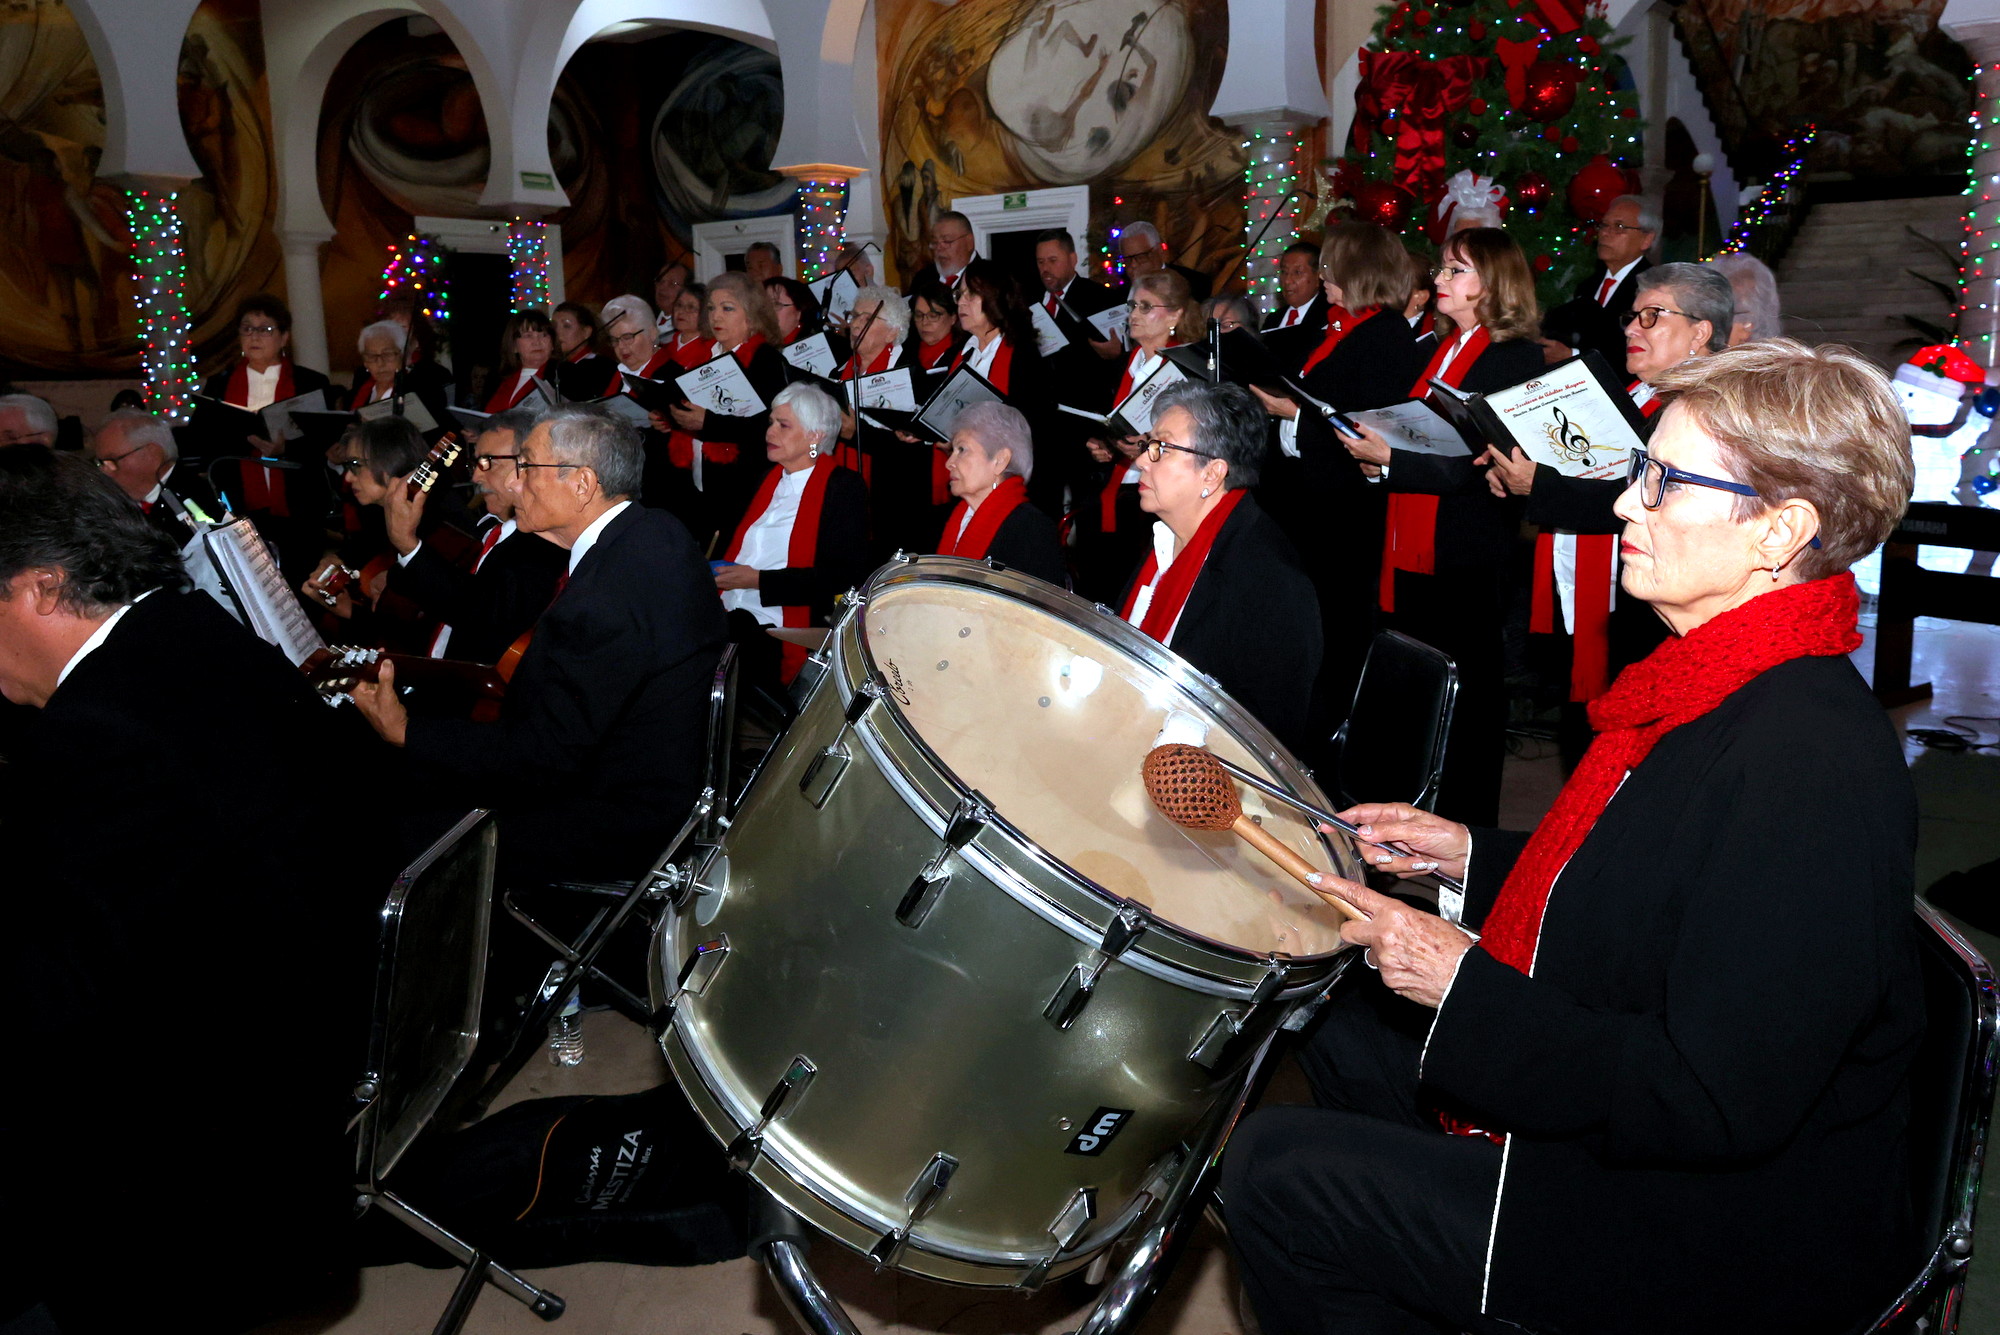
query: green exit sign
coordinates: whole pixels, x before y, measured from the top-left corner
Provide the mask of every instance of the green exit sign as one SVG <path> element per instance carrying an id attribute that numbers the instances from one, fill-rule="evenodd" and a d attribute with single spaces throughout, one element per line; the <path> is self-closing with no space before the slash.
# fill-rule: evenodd
<path id="1" fill-rule="evenodd" d="M 554 180 L 551 173 L 524 171 L 519 172 L 522 188 L 549 190 L 554 188 Z"/>
<path id="2" fill-rule="evenodd" d="M 1003 194 L 1003 210 L 1011 210 L 1025 208 L 1027 204 L 1026 192 Z"/>

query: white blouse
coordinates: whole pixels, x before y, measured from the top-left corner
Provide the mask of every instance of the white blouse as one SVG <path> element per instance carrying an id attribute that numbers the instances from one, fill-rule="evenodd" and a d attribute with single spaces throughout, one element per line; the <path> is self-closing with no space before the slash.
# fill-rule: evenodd
<path id="1" fill-rule="evenodd" d="M 782 474 L 767 507 L 746 532 L 735 563 L 762 571 L 788 568 L 791 537 L 805 488 L 813 473 L 813 468 L 807 467 Z M 725 610 L 745 610 L 766 626 L 777 627 L 783 625 L 780 605 L 765 606 L 759 589 L 734 589 L 723 592 L 722 599 Z"/>

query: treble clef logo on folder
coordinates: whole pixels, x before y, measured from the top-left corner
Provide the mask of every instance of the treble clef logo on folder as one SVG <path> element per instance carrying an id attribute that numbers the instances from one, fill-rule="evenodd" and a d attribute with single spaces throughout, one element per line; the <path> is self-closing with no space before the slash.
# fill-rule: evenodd
<path id="1" fill-rule="evenodd" d="M 1552 449 L 1566 460 L 1583 463 L 1588 467 L 1591 463 L 1590 452 L 1593 446 L 1589 436 L 1579 427 L 1572 423 L 1561 409 L 1553 409 L 1554 422 L 1544 427 Z"/>

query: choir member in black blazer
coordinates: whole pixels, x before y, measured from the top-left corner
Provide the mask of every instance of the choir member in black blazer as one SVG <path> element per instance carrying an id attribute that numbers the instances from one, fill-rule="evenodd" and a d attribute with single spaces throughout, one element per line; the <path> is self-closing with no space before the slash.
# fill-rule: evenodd
<path id="1" fill-rule="evenodd" d="M 313 694 L 302 674 L 200 592 L 186 592 L 174 550 L 86 460 L 27 443 L 0 449 L 0 689 L 21 725 L 0 768 L 0 810 L 7 812 L 9 928 L 0 947 L 0 991 L 13 1022 L 34 1038 L 37 1096 L 9 1098 L 0 1126 L 17 1147 L 0 1200 L 23 1227 L 7 1250 L 0 1284 L 17 1307 L 44 1303 L 61 1331 L 135 1331 L 158 1323 L 160 1298 L 224 1255 L 243 1270 L 202 1298 L 203 1331 L 247 1331 L 327 1297 L 326 1275 L 351 1226 L 353 1154 L 340 1094 L 361 1067 L 370 920 L 390 884 L 379 819 L 343 815 L 330 796 L 384 791 L 380 752 Z M 108 1283 L 103 1253 L 105 1203 L 115 1201 L 124 1254 Z M 134 1023 L 135 1006 L 176 1011 L 169 1023 Z M 134 1091 L 182 1089 L 134 1114 Z M 190 961 L 212 965 L 213 977 L 190 990 Z M 195 1051 L 214 1043 L 244 1058 L 204 1060 Z M 215 1189 L 189 1190 L 190 1163 Z"/>
<path id="2" fill-rule="evenodd" d="M 1168 271 L 1178 274 L 1187 285 L 1196 303 L 1205 301 L 1213 294 L 1213 282 L 1209 275 L 1180 264 L 1168 262 L 1167 248 L 1156 227 L 1150 222 L 1138 221 L 1126 225 L 1119 233 L 1120 257 L 1129 288 L 1131 282 L 1144 275 Z"/>
<path id="3" fill-rule="evenodd" d="M 708 689 L 724 638 L 723 619 L 701 550 L 673 515 L 634 504 L 643 464 L 637 430 L 601 408 L 570 404 L 541 419 L 523 444 L 510 486 L 520 528 L 547 536 L 569 552 L 567 578 L 540 620 L 493 723 L 409 716 L 396 696 L 393 668 L 379 682 L 355 687 L 354 700 L 368 722 L 441 784 L 501 813 L 502 874 L 512 884 L 629 878 L 644 871 L 680 826 L 698 791 L 705 753 Z"/>
<path id="4" fill-rule="evenodd" d="M 793 377 L 779 350 L 780 342 L 775 313 L 763 284 L 737 272 L 723 272 L 709 283 L 706 309 L 717 352 L 734 355 L 764 406 L 758 412 L 732 417 L 692 405 L 677 405 L 672 411 L 673 425 L 700 440 L 734 445 L 739 455 L 734 462 L 705 464 L 704 493 L 713 534 L 729 534 L 739 521 L 762 473 L 764 437 L 771 420 L 770 403 Z M 703 534 L 703 543 L 713 535 Z"/>
<path id="5" fill-rule="evenodd" d="M 946 211 L 932 224 L 929 245 L 932 259 L 913 275 L 905 292 L 912 297 L 926 284 L 934 282 L 944 287 L 955 299 L 966 277 L 983 271 L 990 277 L 998 277 L 1002 272 L 991 261 L 976 254 L 976 239 L 970 220 L 958 211 Z"/>
<path id="6" fill-rule="evenodd" d="M 182 478 L 175 432 L 163 419 L 139 409 L 119 409 L 105 418 L 84 450 L 106 476 L 140 507 L 150 525 L 181 549 L 197 531 L 197 511 L 216 521 L 222 513 L 218 499 L 192 471 Z"/>
<path id="7" fill-rule="evenodd" d="M 1439 811 L 1476 822 L 1496 821 L 1507 712 L 1502 634 L 1505 579 L 1514 568 L 1522 507 L 1518 501 L 1497 499 L 1473 460 L 1389 450 L 1381 438 L 1368 431 L 1349 450 L 1373 470 L 1386 464 L 1389 514 L 1380 587 L 1383 608 L 1393 626 L 1449 654 L 1458 665 L 1460 688 L 1446 754 Z M 1500 229 L 1473 227 L 1448 239 L 1437 278 L 1437 312 L 1457 330 L 1435 353 L 1412 392 L 1420 395 L 1435 378 L 1469 392 L 1489 392 L 1529 379 L 1543 368 L 1532 273 L 1518 245 Z"/>
<path id="8" fill-rule="evenodd" d="M 1326 649 L 1314 730 L 1315 747 L 1330 739 L 1349 705 L 1370 636 L 1383 535 L 1384 492 L 1366 478 L 1344 443 L 1349 439 L 1315 408 L 1254 390 L 1279 423 L 1279 447 L 1259 494 L 1301 551 L 1318 592 Z M 1343 222 L 1330 225 L 1314 266 L 1330 316 L 1314 347 L 1303 357 L 1302 382 L 1313 397 L 1344 413 L 1379 408 L 1407 400 L 1425 361 L 1403 312 L 1410 298 L 1407 255 L 1396 236 L 1371 223 Z"/>
<path id="9" fill-rule="evenodd" d="M 1277 306 L 1265 317 L 1262 326 L 1266 344 L 1287 370 L 1296 373 L 1325 332 L 1332 307 L 1321 282 L 1322 248 L 1301 240 L 1288 246 L 1279 258 L 1279 296 Z"/>
<path id="10" fill-rule="evenodd" d="M 1041 290 L 1033 296 L 1068 341 L 1060 349 L 1040 359 L 1038 371 L 1047 380 L 1054 403 L 1096 410 L 1115 382 L 1124 348 L 1116 338 L 1103 338 L 1089 320 L 1121 304 L 1121 297 L 1105 286 L 1079 274 L 1074 239 L 1066 228 L 1041 231 L 1036 237 L 1035 260 Z M 1095 471 L 1085 444 L 1089 433 L 1085 419 L 1058 412 L 1049 414 L 1038 437 L 1037 465 L 1029 485 L 1045 512 L 1059 513 L 1065 487 L 1080 495 Z"/>
<path id="11" fill-rule="evenodd" d="M 745 678 L 769 691 L 791 681 L 805 660 L 803 647 L 770 637 L 766 628 L 826 625 L 836 596 L 859 585 L 873 567 L 867 533 L 869 498 L 860 475 L 837 464 L 835 451 L 840 427 L 839 403 L 814 384 L 800 383 L 787 386 L 774 398 L 765 454 L 772 466 L 767 472 L 712 578 L 729 618 L 731 635 L 740 644 Z"/>
<path id="12" fill-rule="evenodd" d="M 1912 489 L 1908 427 L 1881 372 L 1850 351 L 1780 342 L 1736 348 L 1668 372 L 1655 453 L 1685 477 L 1653 472 L 1624 494 L 1625 586 L 1648 602 L 1674 636 L 1595 703 L 1599 737 L 1533 836 L 1473 829 L 1394 803 L 1347 810 L 1367 836 L 1412 854 L 1372 853 L 1387 873 L 1433 868 L 1470 879 L 1435 915 L 1346 881 L 1327 885 L 1369 916 L 1342 929 L 1370 963 L 1308 1038 L 1301 1062 L 1320 1106 L 1261 1110 L 1235 1132 L 1223 1171 L 1231 1234 L 1265 1335 L 1329 1331 L 1616 1331 L 1653 1335 L 1708 1329 L 1861 1330 L 1889 1306 L 1928 1249 L 1928 1222 L 1912 1218 L 1911 1065 L 1926 1027 L 1912 906 L 1917 805 L 1895 732 L 1847 656 L 1862 642 L 1851 566 L 1892 531 Z M 1744 866 L 1784 869 L 1746 890 Z"/>
<path id="13" fill-rule="evenodd" d="M 1590 275 L 1579 282 L 1571 299 L 1548 311 L 1542 325 L 1546 360 L 1553 363 L 1587 350 L 1597 350 L 1616 374 L 1627 375 L 1625 319 L 1634 308 L 1641 277 L 1650 266 L 1646 256 L 1659 235 L 1660 221 L 1650 205 L 1638 196 L 1626 195 L 1614 200 L 1595 227 L 1597 262 Z"/>
<path id="14" fill-rule="evenodd" d="M 1210 676 L 1295 753 L 1308 740 L 1309 702 L 1322 657 L 1321 626 L 1314 589 L 1291 543 L 1251 496 L 1265 452 L 1265 416 L 1247 391 L 1236 385 L 1190 382 L 1161 395 L 1146 452 L 1139 454 L 1141 504 L 1156 520 L 1153 551 L 1138 567 L 1120 604 L 1120 614 Z"/>
<path id="15" fill-rule="evenodd" d="M 1035 449 L 1027 418 L 1007 404 L 981 403 L 966 409 L 956 421 L 946 463 L 952 492 L 959 502 L 946 520 L 938 553 L 974 560 L 989 558 L 1060 587 L 1067 587 L 1068 579 L 1055 521 L 1027 501 L 1027 483 L 1036 466 Z"/>
<path id="16" fill-rule="evenodd" d="M 457 399 L 452 368 L 438 360 L 439 340 L 434 324 L 418 309 L 415 298 L 396 296 L 379 303 L 373 320 L 392 324 L 402 331 L 402 342 L 397 345 L 400 369 L 394 381 L 403 393 L 419 396 L 441 425 L 448 422 L 443 412 Z M 364 366 L 355 373 L 349 388 L 351 407 L 369 400 L 353 401 L 375 369 L 364 360 Z"/>
<path id="17" fill-rule="evenodd" d="M 585 400 L 602 396 L 607 377 L 606 362 L 598 348 L 599 322 L 597 315 L 586 306 L 575 302 L 564 302 L 557 306 L 551 317 L 557 348 L 557 380 L 565 399 Z"/>
<path id="18" fill-rule="evenodd" d="M 284 302 L 273 295 L 260 293 L 244 299 L 237 308 L 236 321 L 239 358 L 232 368 L 213 377 L 202 387 L 204 395 L 255 412 L 270 404 L 330 387 L 328 377 L 316 369 L 296 365 L 289 356 L 293 316 Z M 255 438 L 248 443 L 262 455 L 283 454 L 282 443 Z M 243 452 L 233 444 L 221 453 Z"/>
<path id="19" fill-rule="evenodd" d="M 460 561 L 445 554 L 437 543 L 423 541 L 419 531 L 428 498 L 421 490 L 412 501 L 402 488 L 391 487 L 383 503 L 387 535 L 399 558 L 388 572 L 388 589 L 413 601 L 440 624 L 429 646 L 430 656 L 496 665 L 528 633 L 552 600 L 568 563 L 566 550 L 541 536 L 521 531 L 514 515 L 514 498 L 507 484 L 514 474 L 520 443 L 531 432 L 537 414 L 518 409 L 492 415 L 474 442 L 473 478 L 485 509 L 477 546 Z"/>

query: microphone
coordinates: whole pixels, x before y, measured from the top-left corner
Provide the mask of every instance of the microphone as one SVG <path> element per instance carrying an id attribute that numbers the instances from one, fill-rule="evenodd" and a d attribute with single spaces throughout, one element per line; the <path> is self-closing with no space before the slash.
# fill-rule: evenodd
<path id="1" fill-rule="evenodd" d="M 1207 366 L 1208 376 L 1211 382 L 1218 382 L 1220 378 L 1219 369 L 1219 347 L 1221 332 L 1219 322 L 1216 318 L 1210 317 L 1207 322 L 1207 345 L 1208 349 Z"/>

